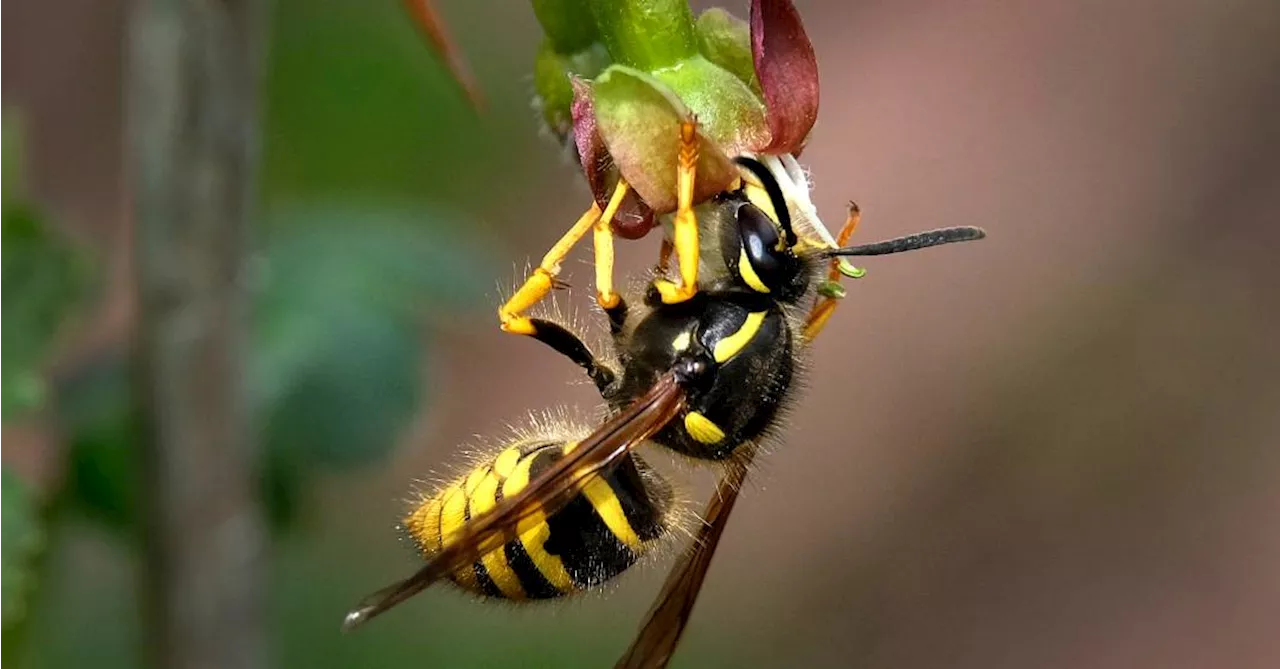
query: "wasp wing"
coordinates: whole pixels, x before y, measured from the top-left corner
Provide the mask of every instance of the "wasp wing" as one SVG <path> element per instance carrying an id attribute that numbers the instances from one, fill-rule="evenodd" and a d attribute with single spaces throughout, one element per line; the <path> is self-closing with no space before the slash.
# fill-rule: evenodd
<path id="1" fill-rule="evenodd" d="M 344 630 L 353 629 L 411 597 L 436 582 L 518 537 L 518 526 L 524 520 L 538 513 L 553 515 L 580 494 L 591 479 L 605 471 L 636 446 L 660 430 L 683 410 L 686 392 L 672 373 L 659 378 L 653 387 L 629 407 L 603 424 L 571 451 L 539 475 L 517 494 L 505 498 L 487 512 L 471 519 L 447 539 L 444 548 L 416 573 L 369 596 L 348 614 L 344 622 Z"/>
<path id="2" fill-rule="evenodd" d="M 718 483 L 716 493 L 709 503 L 704 515 L 704 521 L 694 542 L 672 569 L 660 593 L 649 611 L 638 635 L 619 662 L 615 665 L 617 669 L 655 669 L 667 666 L 687 624 L 714 554 L 747 473 L 749 463 L 754 454 L 753 450 L 748 452 L 746 457 L 730 468 Z"/>

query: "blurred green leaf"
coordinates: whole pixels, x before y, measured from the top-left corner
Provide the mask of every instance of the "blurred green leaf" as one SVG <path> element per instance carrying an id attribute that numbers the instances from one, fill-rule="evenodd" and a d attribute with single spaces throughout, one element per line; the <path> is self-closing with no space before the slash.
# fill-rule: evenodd
<path id="1" fill-rule="evenodd" d="M 480 177 L 502 145 L 492 132 L 482 132 L 481 121 L 460 95 L 450 73 L 425 47 L 400 3 L 335 0 L 319 3 L 294 0 L 273 3 L 270 76 L 268 80 L 263 174 L 266 193 L 325 194 L 337 191 L 382 196 L 417 196 L 434 187 L 433 194 L 459 202 L 482 196 L 489 186 Z M 500 90 L 493 90 L 493 117 L 513 119 L 515 114 Z"/>
<path id="2" fill-rule="evenodd" d="M 2 135 L 2 147 L 0 147 L 0 169 L 3 177 L 0 181 L 0 198 L 6 203 L 20 196 L 24 188 L 24 181 L 22 177 L 22 162 L 24 154 L 24 148 L 21 118 L 14 110 L 6 110 L 0 125 L 0 135 Z"/>
<path id="3" fill-rule="evenodd" d="M 60 381 L 56 388 L 56 405 L 59 422 L 68 434 L 68 467 L 66 484 L 69 499 L 75 508 L 89 517 L 119 531 L 132 532 L 137 528 L 141 482 L 137 450 L 140 443 L 142 426 L 133 391 L 129 361 L 120 353 L 113 352 L 79 367 L 72 375 Z"/>
<path id="4" fill-rule="evenodd" d="M 715 7 L 704 11 L 696 20 L 696 27 L 700 52 L 708 60 L 733 74 L 749 86 L 757 96 L 763 94 L 756 74 L 751 47 L 750 31 L 747 22 L 733 15 L 723 8 Z"/>
<path id="5" fill-rule="evenodd" d="M 3 629 L 7 632 L 27 615 L 29 606 L 28 596 L 34 587 L 36 561 L 44 542 L 44 533 L 41 523 L 40 511 L 33 492 L 13 471 L 6 467 L 0 470 L 0 515 L 2 519 L 2 548 L 0 552 L 0 596 L 2 600 Z"/>
<path id="6" fill-rule="evenodd" d="M 0 204 L 0 321 L 5 325 L 0 331 L 0 421 L 45 402 L 45 387 L 41 365 L 60 326 L 72 310 L 83 287 L 83 267 L 67 240 L 59 238 L 27 207 L 11 202 Z"/>
<path id="7" fill-rule="evenodd" d="M 283 205 L 270 218 L 262 290 L 255 306 L 251 391 L 268 447 L 301 463 L 344 465 L 363 463 L 383 455 L 420 402 L 419 391 L 424 343 L 417 320 L 431 307 L 453 309 L 475 307 L 488 283 L 477 255 L 445 232 L 463 224 L 422 209 L 310 201 Z"/>
<path id="8" fill-rule="evenodd" d="M 248 392 L 260 433 L 262 482 L 269 515 L 280 525 L 288 525 L 311 476 L 318 468 L 355 466 L 384 456 L 422 402 L 421 383 L 426 342 L 419 325 L 434 308 L 454 312 L 481 304 L 488 273 L 479 253 L 448 231 L 462 225 L 458 220 L 420 207 L 312 201 L 287 203 L 273 209 L 263 227 L 263 250 L 257 263 Z M 128 360 L 118 353 L 83 367 L 59 385 L 58 412 L 71 440 L 69 483 L 74 501 L 90 517 L 125 532 L 137 525 L 139 479 L 136 461 L 142 426 L 133 401 Z"/>

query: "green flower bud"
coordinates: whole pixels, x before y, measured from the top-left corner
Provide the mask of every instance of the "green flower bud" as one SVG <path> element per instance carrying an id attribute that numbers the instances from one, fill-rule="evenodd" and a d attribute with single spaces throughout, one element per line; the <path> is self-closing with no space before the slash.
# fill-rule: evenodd
<path id="1" fill-rule="evenodd" d="M 699 50 L 705 58 L 735 75 L 739 80 L 748 85 L 757 96 L 761 95 L 760 84 L 755 72 L 749 28 L 747 22 L 734 16 L 722 8 L 713 8 L 706 11 L 698 17 L 696 27 Z"/>

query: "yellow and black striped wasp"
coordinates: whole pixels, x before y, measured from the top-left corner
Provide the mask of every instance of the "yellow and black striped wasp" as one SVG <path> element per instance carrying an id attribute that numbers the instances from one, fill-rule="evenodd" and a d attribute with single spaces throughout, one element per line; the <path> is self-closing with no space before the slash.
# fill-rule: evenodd
<path id="1" fill-rule="evenodd" d="M 675 302 L 665 299 L 672 283 L 659 273 L 635 307 L 618 293 L 602 301 L 611 335 L 611 351 L 598 356 L 564 324 L 521 315 L 518 328 L 583 367 L 609 407 L 609 418 L 593 430 L 531 430 L 445 488 L 422 498 L 402 522 L 428 561 L 417 573 L 369 596 L 346 617 L 345 628 L 356 627 L 443 579 L 476 593 L 511 599 L 549 599 L 589 588 L 624 572 L 676 523 L 670 485 L 632 451 L 649 442 L 696 460 L 728 465 L 693 543 L 674 567 L 638 635 L 618 667 L 664 667 L 679 640 L 740 487 L 759 444 L 777 430 L 779 414 L 792 400 L 805 349 L 833 311 L 835 299 L 817 294 L 820 283 L 839 277 L 835 264 L 842 257 L 888 254 L 983 238 L 983 230 L 970 227 L 946 228 L 867 245 L 843 246 L 859 221 L 856 206 L 836 241 L 787 193 L 802 176 L 783 161 L 744 156 L 735 159 L 742 175 L 732 187 L 696 209 L 702 277 L 694 293 Z"/>

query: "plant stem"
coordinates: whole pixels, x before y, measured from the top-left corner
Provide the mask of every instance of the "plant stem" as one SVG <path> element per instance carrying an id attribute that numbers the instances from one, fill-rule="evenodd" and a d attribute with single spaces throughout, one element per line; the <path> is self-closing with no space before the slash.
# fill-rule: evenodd
<path id="1" fill-rule="evenodd" d="M 185 669 L 240 669 L 265 665 L 264 613 L 265 531 L 257 490 L 243 378 L 248 314 L 243 275 L 258 144 L 260 59 L 266 7 L 261 0 L 134 0 L 127 33 L 126 172 L 133 214 L 139 323 L 137 346 L 141 403 L 145 414 L 144 475 L 146 651 L 152 666 Z"/>
<path id="2" fill-rule="evenodd" d="M 681 61 L 697 55 L 697 42 L 692 14 L 687 0 L 590 0 L 591 12 L 601 37 L 614 60 L 647 72 L 673 66 Z M 579 21 L 588 21 L 590 17 L 582 16 Z"/>

